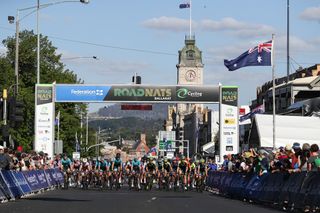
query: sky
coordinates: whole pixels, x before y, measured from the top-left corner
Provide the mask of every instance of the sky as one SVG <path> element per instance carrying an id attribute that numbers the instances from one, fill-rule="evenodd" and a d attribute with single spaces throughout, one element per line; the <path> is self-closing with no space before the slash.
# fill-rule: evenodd
<path id="1" fill-rule="evenodd" d="M 108 0 L 90 0 L 90 4 L 83 4 L 77 1 L 58 4 L 41 9 L 39 25 L 40 33 L 47 36 L 58 49 L 57 53 L 62 54 L 62 61 L 68 69 L 72 70 L 87 84 L 127 84 L 131 82 L 131 77 L 136 73 L 142 77 L 142 84 L 155 85 L 175 85 L 177 81 L 176 77 L 178 58 L 178 51 L 183 48 L 185 36 L 189 34 L 189 9 L 179 9 L 179 4 L 189 2 L 184 0 L 139 0 L 135 1 L 123 0 L 112 1 Z M 230 73 L 223 63 L 223 59 L 233 59 L 261 42 L 271 40 L 272 34 L 275 34 L 275 77 L 284 77 L 287 72 L 286 62 L 287 12 L 287 0 L 192 0 L 192 32 L 195 36 L 197 46 L 202 52 L 204 67 L 204 85 L 234 85 L 239 86 L 239 105 L 248 105 L 256 96 L 256 88 L 272 78 L 271 67 L 245 67 Z M 290 0 L 290 74 L 296 71 L 299 66 L 308 67 L 320 62 L 320 0 Z M 15 16 L 18 9 L 28 8 L 36 5 L 38 0 L 0 0 L 0 41 L 15 34 L 15 25 L 7 22 L 7 15 Z M 20 21 L 20 29 L 36 30 L 36 14 L 33 13 Z M 91 112 L 107 104 L 90 104 L 89 108 Z M 51 0 L 40 0 L 40 4 L 58 2 Z M 20 12 L 20 18 L 28 14 L 31 10 Z M 5 53 L 5 47 L 0 43 L 0 53 Z"/>

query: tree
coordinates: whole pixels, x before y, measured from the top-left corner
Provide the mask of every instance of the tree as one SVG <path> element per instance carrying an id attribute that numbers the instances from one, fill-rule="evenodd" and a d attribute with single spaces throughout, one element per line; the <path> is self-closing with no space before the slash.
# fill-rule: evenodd
<path id="1" fill-rule="evenodd" d="M 17 98 L 24 103 L 24 122 L 18 129 L 10 129 L 10 132 L 13 138 L 18 144 L 23 146 L 25 150 L 31 150 L 34 138 L 34 112 L 36 75 L 37 38 L 33 31 L 24 31 L 20 32 L 19 41 L 19 93 Z M 83 83 L 74 72 L 68 69 L 65 69 L 65 65 L 61 61 L 61 54 L 57 54 L 57 48 L 53 46 L 52 42 L 48 40 L 48 37 L 40 35 L 40 46 L 41 50 L 40 59 L 40 69 L 41 83 L 67 83 L 76 84 Z M 75 134 L 80 132 L 80 117 L 78 109 L 80 109 L 84 112 L 86 112 L 87 108 L 85 104 L 66 103 L 61 104 L 56 104 L 56 111 L 60 111 L 61 114 L 60 139 L 64 141 L 64 150 L 69 153 L 75 150 Z M 8 88 L 15 83 L 14 69 L 15 55 L 15 37 L 13 36 L 7 38 L 2 42 L 7 50 L 6 54 L 0 56 L 0 70 L 2 74 L 0 77 L 0 85 L 1 89 Z M 13 96 L 13 90 L 9 90 L 9 96 Z"/>

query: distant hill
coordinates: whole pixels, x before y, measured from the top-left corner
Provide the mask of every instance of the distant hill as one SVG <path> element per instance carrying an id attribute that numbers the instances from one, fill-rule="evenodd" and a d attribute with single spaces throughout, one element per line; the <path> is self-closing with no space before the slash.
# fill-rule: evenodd
<path id="1" fill-rule="evenodd" d="M 112 140 L 117 139 L 120 135 L 123 139 L 128 140 L 140 140 L 140 134 L 143 133 L 147 135 L 147 145 L 151 147 L 156 144 L 156 137 L 159 131 L 163 129 L 163 119 L 157 119 L 145 118 L 145 119 L 134 117 L 126 117 L 124 118 L 118 118 L 102 120 L 93 120 L 89 122 L 89 126 L 97 131 L 100 126 L 101 134 L 101 138 L 106 138 L 105 140 Z"/>
<path id="2" fill-rule="evenodd" d="M 148 110 L 143 111 L 141 110 L 121 110 L 121 104 L 114 104 L 116 105 L 112 105 L 101 108 L 96 113 L 92 114 L 91 115 L 91 116 L 96 117 L 107 117 L 120 118 L 133 117 L 137 117 L 143 119 L 153 119 L 158 120 L 156 119 L 161 119 L 163 120 L 167 118 L 167 114 L 168 104 L 152 104 L 152 110 L 148 111 Z"/>

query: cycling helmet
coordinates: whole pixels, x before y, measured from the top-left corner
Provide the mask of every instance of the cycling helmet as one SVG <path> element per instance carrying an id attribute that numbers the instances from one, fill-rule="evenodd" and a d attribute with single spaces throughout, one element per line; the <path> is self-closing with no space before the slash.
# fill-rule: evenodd
<path id="1" fill-rule="evenodd" d="M 133 159 L 135 162 L 138 161 L 137 157 L 133 157 L 135 158 Z"/>
<path id="2" fill-rule="evenodd" d="M 181 160 L 186 160 L 185 156 L 183 156 L 182 155 Z"/>
<path id="3" fill-rule="evenodd" d="M 200 163 L 205 163 L 205 161 L 206 160 L 202 159 L 201 158 Z"/>
<path id="4" fill-rule="evenodd" d="M 117 159 L 121 158 L 120 157 L 120 153 L 117 153 L 116 156 Z"/>

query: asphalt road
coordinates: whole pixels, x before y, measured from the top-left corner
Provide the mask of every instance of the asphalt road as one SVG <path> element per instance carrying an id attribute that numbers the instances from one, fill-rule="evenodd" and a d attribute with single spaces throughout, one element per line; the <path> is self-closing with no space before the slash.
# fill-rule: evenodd
<path id="1" fill-rule="evenodd" d="M 192 192 L 172 192 L 158 191 L 154 190 L 149 192 L 142 191 L 138 192 L 134 192 L 123 189 L 116 191 L 106 191 L 90 190 L 84 191 L 79 189 L 59 190 L 49 191 L 11 202 L 0 204 L 0 212 L 7 213 L 94 213 L 98 212 L 123 213 L 133 213 L 137 212 L 142 213 L 146 212 L 151 213 L 183 213 L 204 211 L 229 213 L 254 213 L 258 212 L 260 213 L 279 212 L 276 210 L 261 206 L 245 203 L 240 201 L 223 198 L 206 192 L 202 193 Z"/>

